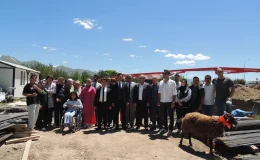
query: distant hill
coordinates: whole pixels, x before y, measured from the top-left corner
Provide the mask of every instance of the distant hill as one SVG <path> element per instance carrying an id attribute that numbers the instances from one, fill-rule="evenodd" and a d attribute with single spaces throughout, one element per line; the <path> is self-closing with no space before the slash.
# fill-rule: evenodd
<path id="1" fill-rule="evenodd" d="M 0 56 L 0 60 L 1 60 L 12 63 L 26 66 L 31 65 L 40 64 L 38 63 L 42 64 L 42 63 L 39 62 L 35 60 L 28 61 L 22 62 L 11 56 L 1 55 Z M 62 66 L 54 66 L 54 69 L 57 69 L 65 71 L 65 72 L 71 74 L 69 73 L 78 72 L 80 74 L 85 71 L 87 71 L 90 75 L 94 75 L 96 73 L 94 72 L 89 70 L 79 69 L 75 69 L 61 65 Z M 45 64 L 43 64 L 43 65 L 47 65 Z"/>
<path id="2" fill-rule="evenodd" d="M 62 70 L 68 73 L 78 72 L 80 74 L 85 71 L 87 71 L 90 75 L 94 75 L 96 73 L 94 72 L 89 70 L 79 69 L 72 69 L 72 68 L 61 65 L 62 66 L 54 66 L 55 70 L 56 69 Z"/>

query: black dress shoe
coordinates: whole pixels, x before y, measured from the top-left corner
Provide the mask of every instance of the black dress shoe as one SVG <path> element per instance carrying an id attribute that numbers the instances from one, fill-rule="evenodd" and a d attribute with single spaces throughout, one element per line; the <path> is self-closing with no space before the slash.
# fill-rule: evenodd
<path id="1" fill-rule="evenodd" d="M 136 130 L 140 130 L 140 127 L 136 127 Z"/>
<path id="2" fill-rule="evenodd" d="M 101 130 L 101 127 L 99 127 L 95 129 L 98 131 Z"/>
<path id="3" fill-rule="evenodd" d="M 148 131 L 148 128 L 145 128 L 145 131 Z"/>
<path id="4" fill-rule="evenodd" d="M 113 129 L 115 130 L 119 130 L 119 126 L 117 126 Z"/>
<path id="5" fill-rule="evenodd" d="M 149 129 L 152 131 L 155 131 L 156 129 L 157 128 L 153 127 Z"/>

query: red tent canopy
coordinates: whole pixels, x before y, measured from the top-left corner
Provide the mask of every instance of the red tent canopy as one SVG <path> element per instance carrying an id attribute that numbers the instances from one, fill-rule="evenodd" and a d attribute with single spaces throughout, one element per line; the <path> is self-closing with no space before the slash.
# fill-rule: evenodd
<path id="1" fill-rule="evenodd" d="M 254 72 L 260 72 L 260 68 L 242 68 L 226 67 L 212 67 L 208 68 L 196 68 L 184 69 L 170 70 L 172 74 L 178 73 L 182 73 L 196 71 L 214 71 L 214 72 L 218 69 L 216 68 L 221 68 L 223 69 L 225 73 L 230 74 L 237 73 Z M 149 80 L 152 76 L 154 76 L 158 77 L 157 76 L 162 74 L 164 72 L 148 72 L 144 73 L 138 73 L 130 74 L 134 77 L 136 77 L 140 75 L 146 75 Z"/>

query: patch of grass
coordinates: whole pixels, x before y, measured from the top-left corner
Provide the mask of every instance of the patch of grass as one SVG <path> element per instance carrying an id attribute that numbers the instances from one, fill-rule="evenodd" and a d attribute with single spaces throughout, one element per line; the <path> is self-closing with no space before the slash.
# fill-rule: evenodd
<path id="1" fill-rule="evenodd" d="M 260 115 L 255 115 L 255 119 L 257 120 L 260 120 Z"/>

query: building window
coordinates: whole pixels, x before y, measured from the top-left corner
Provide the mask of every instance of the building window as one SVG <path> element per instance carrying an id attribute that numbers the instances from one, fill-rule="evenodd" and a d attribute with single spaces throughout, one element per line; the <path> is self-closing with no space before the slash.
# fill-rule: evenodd
<path id="1" fill-rule="evenodd" d="M 20 80 L 20 85 L 24 84 L 23 83 L 23 71 L 21 71 Z"/>
<path id="2" fill-rule="evenodd" d="M 24 71 L 23 80 L 23 85 L 25 85 L 25 73 Z"/>

